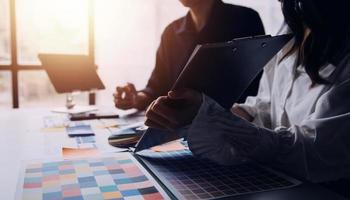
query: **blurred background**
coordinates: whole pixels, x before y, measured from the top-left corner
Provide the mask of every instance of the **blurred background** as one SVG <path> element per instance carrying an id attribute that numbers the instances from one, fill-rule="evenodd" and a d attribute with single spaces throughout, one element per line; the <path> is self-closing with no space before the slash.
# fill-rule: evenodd
<path id="1" fill-rule="evenodd" d="M 97 0 L 93 2 L 92 13 L 89 6 L 92 1 L 86 0 L 0 0 L 0 67 L 4 68 L 0 72 L 0 109 L 9 109 L 13 107 L 12 95 L 13 83 L 11 72 L 13 65 L 11 61 L 11 24 L 10 1 L 14 1 L 16 14 L 17 58 L 17 65 L 30 68 L 30 66 L 40 66 L 40 62 L 36 56 L 40 53 L 89 54 L 89 23 L 94 20 L 94 48 L 98 72 L 107 89 L 96 93 L 96 104 L 104 106 L 113 105 L 112 94 L 116 85 L 131 82 L 135 83 L 137 89 L 141 89 L 146 83 L 155 64 L 155 54 L 160 41 L 161 33 L 170 22 L 186 14 L 187 10 L 176 0 Z M 35 107 L 42 107 L 63 105 L 65 101 L 65 95 L 60 95 L 56 93 L 44 70 L 30 70 L 20 69 L 18 73 L 18 80 L 14 80 L 18 85 L 18 99 L 20 108 Z M 279 2 L 275 0 L 224 0 L 224 2 L 250 7 L 258 11 L 263 21 L 267 34 L 275 35 L 282 24 L 282 15 Z M 88 104 L 88 93 L 76 94 L 76 101 L 81 104 Z"/>

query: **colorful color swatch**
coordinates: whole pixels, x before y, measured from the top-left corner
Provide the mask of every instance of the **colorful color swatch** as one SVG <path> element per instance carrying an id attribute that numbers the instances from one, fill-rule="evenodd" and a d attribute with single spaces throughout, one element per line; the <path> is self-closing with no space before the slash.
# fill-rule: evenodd
<path id="1" fill-rule="evenodd" d="M 180 142 L 182 141 L 177 140 L 175 141 L 174 141 L 157 146 L 151 148 L 151 150 L 155 151 L 156 152 L 167 152 L 174 151 L 185 150 L 189 148 L 185 146 Z"/>
<path id="2" fill-rule="evenodd" d="M 90 143 L 94 143 L 96 142 L 95 137 L 96 136 L 85 136 L 83 137 L 75 137 L 77 144 L 83 144 Z"/>
<path id="3" fill-rule="evenodd" d="M 81 136 L 90 136 L 95 135 L 91 127 L 91 125 L 81 124 L 77 124 L 79 125 L 70 126 L 65 129 L 70 137 Z"/>
<path id="4" fill-rule="evenodd" d="M 62 150 L 62 155 L 64 159 L 84 158 L 91 157 L 95 157 L 99 156 L 100 153 L 97 148 L 75 148 L 63 147 Z"/>
<path id="5" fill-rule="evenodd" d="M 189 150 L 181 150 L 183 151 L 161 152 L 146 151 L 140 152 L 140 158 L 143 162 L 174 195 L 178 199 L 188 199 L 192 200 L 199 199 L 215 199 L 253 193 L 273 190 L 297 186 L 301 182 L 261 166 L 255 163 L 250 163 L 234 166 L 221 166 L 207 160 L 200 159 L 193 156 Z"/>
<path id="6" fill-rule="evenodd" d="M 26 165 L 24 173 L 24 180 L 21 192 L 23 200 L 54 200 L 58 199 L 73 200 L 117 199 L 145 199 L 154 200 L 168 198 L 160 187 L 152 178 L 137 162 L 129 153 L 121 153 L 114 157 L 110 157 L 91 159 L 69 160 L 49 162 L 36 162 Z"/>

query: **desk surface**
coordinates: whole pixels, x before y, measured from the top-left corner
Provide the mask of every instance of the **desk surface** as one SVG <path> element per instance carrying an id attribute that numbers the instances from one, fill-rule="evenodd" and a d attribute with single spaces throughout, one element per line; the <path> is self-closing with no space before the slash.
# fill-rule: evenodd
<path id="1" fill-rule="evenodd" d="M 0 142 L 0 164 L 1 168 L 0 173 L 0 199 L 14 199 L 22 161 L 41 158 L 58 157 L 61 155 L 62 139 L 62 133 L 56 132 L 42 132 L 44 125 L 43 120 L 44 116 L 50 116 L 55 115 L 47 109 L 22 109 L 20 110 L 10 110 L 2 111 L 0 118 L 0 133 L 1 137 Z M 315 184 L 304 184 L 296 188 L 290 189 L 237 197 L 237 199 L 272 199 L 270 200 L 279 199 L 343 199 L 333 193 L 326 190 Z M 109 130 L 100 128 L 94 130 L 96 134 L 96 141 L 100 150 L 108 151 L 112 149 L 108 144 L 107 139 L 109 135 Z M 122 116 L 120 123 L 130 122 L 141 119 L 129 119 Z M 90 123 L 95 124 L 101 123 L 101 121 L 95 120 Z"/>
<path id="2" fill-rule="evenodd" d="M 59 115 L 53 113 L 48 109 L 21 109 L 19 110 L 5 110 L 1 111 L 0 120 L 0 164 L 1 168 L 0 173 L 0 199 L 14 199 L 21 165 L 23 160 L 28 160 L 44 158 L 59 157 L 61 156 L 61 148 L 65 139 L 71 139 L 61 132 L 43 131 L 44 124 L 43 119 L 46 116 L 50 116 Z M 99 149 L 103 151 L 117 151 L 117 149 L 112 147 L 108 144 L 107 139 L 110 134 L 109 129 L 93 128 L 96 135 L 96 143 L 100 144 Z M 123 117 L 119 119 L 120 123 L 130 122 L 134 120 Z M 102 123 L 100 120 L 92 120 L 91 123 L 97 126 Z M 128 112 L 120 112 L 124 115 L 128 114 Z M 103 110 L 108 110 L 107 108 L 103 108 Z"/>

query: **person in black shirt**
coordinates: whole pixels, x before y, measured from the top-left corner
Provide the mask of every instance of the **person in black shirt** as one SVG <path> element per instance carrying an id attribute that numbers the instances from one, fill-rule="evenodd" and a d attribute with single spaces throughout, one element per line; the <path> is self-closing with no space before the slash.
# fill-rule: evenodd
<path id="1" fill-rule="evenodd" d="M 125 86 L 116 88 L 114 95 L 114 102 L 116 107 L 122 109 L 127 109 L 136 108 L 143 111 L 153 100 L 162 95 L 166 95 L 182 70 L 197 44 L 220 42 L 229 41 L 236 38 L 259 35 L 264 35 L 264 28 L 261 20 L 257 12 L 249 8 L 224 3 L 219 0 L 179 0 L 182 4 L 190 9 L 187 15 L 175 21 L 168 25 L 162 35 L 161 42 L 156 55 L 156 65 L 145 89 L 137 92 L 133 84 L 129 83 Z M 244 101 L 247 96 L 252 96 L 256 95 L 259 83 L 260 76 L 254 82 L 242 96 L 240 102 Z"/>

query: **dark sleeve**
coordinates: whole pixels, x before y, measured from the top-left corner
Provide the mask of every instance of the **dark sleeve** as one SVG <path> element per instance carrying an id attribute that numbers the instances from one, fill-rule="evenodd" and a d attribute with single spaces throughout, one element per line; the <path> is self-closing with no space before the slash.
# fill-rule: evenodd
<path id="1" fill-rule="evenodd" d="M 252 10 L 252 12 L 248 21 L 248 24 L 255 24 L 249 27 L 249 28 L 251 32 L 255 35 L 265 35 L 265 31 L 264 26 L 259 14 L 256 11 Z"/>
<path id="2" fill-rule="evenodd" d="M 238 19 L 232 19 L 236 22 L 236 26 L 238 26 L 242 34 L 245 34 L 241 37 L 253 36 L 260 35 L 265 35 L 265 31 L 264 26 L 259 14 L 254 10 L 250 8 L 241 7 L 237 7 L 236 12 L 239 12 L 232 16 Z"/>
<path id="3" fill-rule="evenodd" d="M 157 51 L 156 58 L 156 64 L 145 88 L 140 91 L 144 92 L 154 99 L 166 93 L 169 87 L 169 68 L 169 64 L 167 61 L 167 48 L 165 48 L 169 45 L 167 43 L 167 39 L 169 36 L 169 30 L 168 32 L 169 26 L 164 32 L 161 39 L 161 42 Z"/>

